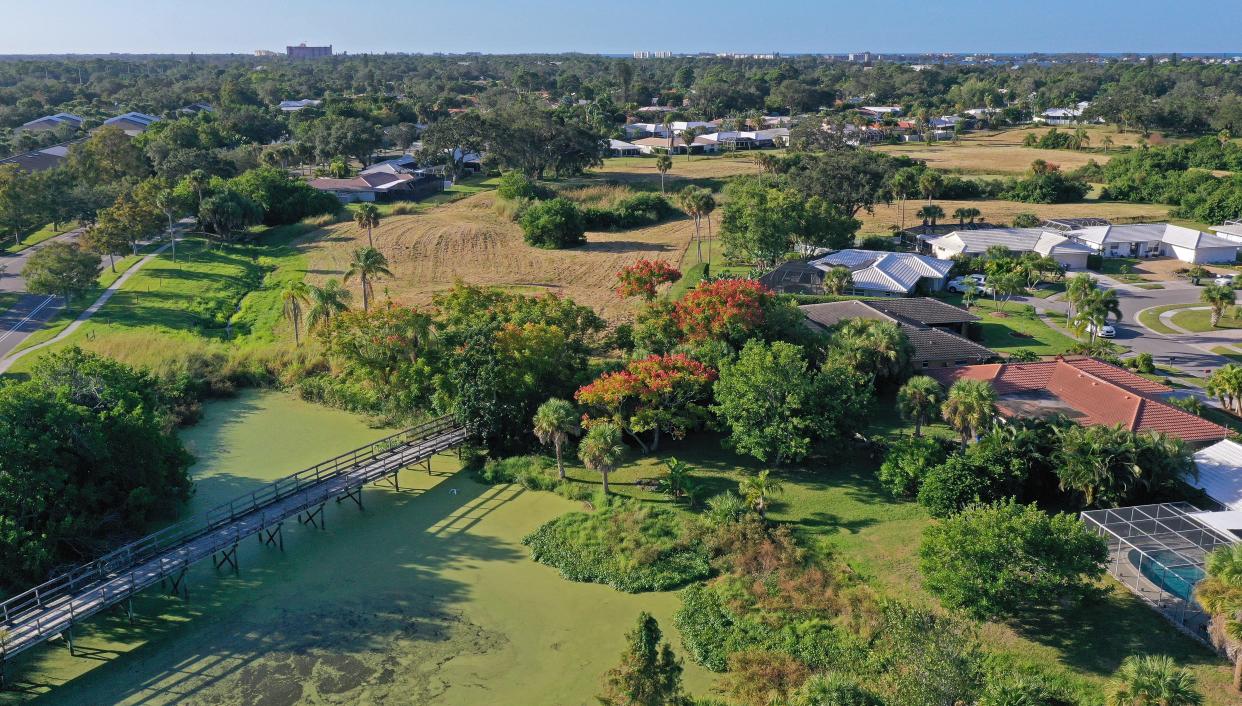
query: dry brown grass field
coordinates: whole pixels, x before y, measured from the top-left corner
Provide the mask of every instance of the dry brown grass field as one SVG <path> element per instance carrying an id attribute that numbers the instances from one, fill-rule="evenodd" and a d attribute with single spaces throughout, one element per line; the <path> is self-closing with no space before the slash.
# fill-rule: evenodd
<path id="1" fill-rule="evenodd" d="M 1137 204 L 1101 201 L 1045 205 L 999 200 L 956 201 L 952 200 L 934 200 L 949 215 L 941 223 L 955 222 L 951 215 L 955 209 L 962 207 L 974 207 L 982 211 L 982 220 L 996 224 L 1009 224 L 1017 213 L 1030 212 L 1044 218 L 1082 218 L 1087 217 L 1104 218 L 1117 222 L 1130 222 L 1167 221 L 1169 206 L 1149 204 Z M 889 226 L 900 223 L 899 205 L 895 202 L 890 205 L 879 204 L 874 214 L 860 213 L 859 217 L 863 222 L 860 234 L 888 233 Z M 920 200 L 912 200 L 906 203 L 906 227 L 916 225 L 920 222 L 914 215 L 925 202 Z"/>
<path id="2" fill-rule="evenodd" d="M 525 244 L 519 226 L 496 213 L 494 193 L 484 193 L 419 214 L 389 217 L 374 231 L 375 246 L 387 256 L 394 277 L 374 283 L 375 296 L 408 305 L 427 304 L 435 292 L 450 288 L 457 279 L 469 284 L 495 286 L 525 293 L 553 292 L 590 306 L 609 320 L 624 320 L 632 316 L 633 302 L 620 300 L 613 291 L 617 271 L 641 258 L 662 259 L 679 264 L 693 234 L 693 224 L 683 217 L 651 227 L 620 232 L 588 232 L 586 246 L 565 250 L 542 250 Z M 366 233 L 349 222 L 330 227 L 308 252 L 308 282 L 320 284 L 329 277 L 342 277 L 354 249 L 366 243 Z M 351 283 L 356 301 L 361 302 L 358 282 Z"/>
<path id="3" fill-rule="evenodd" d="M 743 174 L 758 174 L 758 169 L 751 159 L 757 152 L 743 152 L 730 155 L 691 156 L 689 160 L 683 155 L 674 157 L 672 167 L 666 175 L 666 184 L 670 180 L 703 179 L 716 179 Z M 619 181 L 647 181 L 658 185 L 660 176 L 656 168 L 656 156 L 605 159 L 603 166 L 592 171 L 591 174 Z M 767 154 L 784 154 L 784 150 L 763 150 Z"/>
<path id="4" fill-rule="evenodd" d="M 1065 150 L 1046 150 L 1023 147 L 1022 142 L 1028 134 L 1044 135 L 1049 129 L 1045 127 L 1031 127 L 992 132 L 973 133 L 963 136 L 958 143 L 940 142 L 932 144 L 912 143 L 878 146 L 877 150 L 924 160 L 932 167 L 945 170 L 953 170 L 969 174 L 1006 175 L 1012 176 L 1022 174 L 1036 158 L 1060 165 L 1062 169 L 1071 170 L 1082 166 L 1093 160 L 1103 165 L 1110 159 L 1110 154 L 1092 151 L 1100 147 L 1106 136 L 1117 147 L 1137 144 L 1141 136 L 1135 132 L 1119 133 L 1112 127 L 1087 126 L 1091 149 L 1079 151 Z M 1064 132 L 1071 128 L 1058 128 Z"/>

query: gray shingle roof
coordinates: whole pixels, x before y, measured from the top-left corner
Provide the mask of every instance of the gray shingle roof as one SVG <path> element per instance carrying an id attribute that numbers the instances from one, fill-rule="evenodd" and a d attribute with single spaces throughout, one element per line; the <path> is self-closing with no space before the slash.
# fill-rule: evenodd
<path id="1" fill-rule="evenodd" d="M 899 325 L 914 348 L 913 362 L 934 361 L 964 361 L 972 363 L 979 363 L 995 358 L 996 354 L 985 347 L 956 334 L 933 327 L 908 315 L 886 313 L 879 308 L 894 303 L 893 301 L 855 301 L 851 300 L 799 306 L 807 319 L 823 328 L 828 329 L 847 319 L 859 318 L 892 322 Z M 923 310 L 943 318 L 946 313 L 931 305 L 923 304 Z M 965 321 L 978 319 L 967 312 L 958 309 Z M 899 301 L 917 303 L 922 299 Z M 911 306 L 909 310 L 913 311 L 919 307 Z M 938 304 L 943 304 L 934 300 L 926 300 Z M 950 309 L 958 308 L 945 304 Z"/>
<path id="2" fill-rule="evenodd" d="M 931 326 L 950 324 L 957 324 L 978 321 L 979 317 L 961 308 L 930 297 L 916 297 L 907 299 L 890 299 L 879 301 L 868 302 L 868 306 L 876 308 L 889 314 L 903 316 Z"/>

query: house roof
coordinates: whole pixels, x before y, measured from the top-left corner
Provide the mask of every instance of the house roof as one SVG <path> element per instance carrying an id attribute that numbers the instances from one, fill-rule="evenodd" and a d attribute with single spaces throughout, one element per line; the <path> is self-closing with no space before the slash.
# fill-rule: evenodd
<path id="1" fill-rule="evenodd" d="M 83 118 L 76 115 L 62 112 L 52 115 L 44 116 L 24 123 L 21 127 L 30 127 L 46 121 L 58 124 L 72 124 L 76 127 L 83 123 Z"/>
<path id="2" fill-rule="evenodd" d="M 889 299 L 881 301 L 868 302 L 868 305 L 891 315 L 907 317 L 931 326 L 964 323 L 978 321 L 979 317 L 961 308 L 931 297 L 915 297 L 906 299 Z"/>
<path id="3" fill-rule="evenodd" d="M 670 143 L 669 137 L 647 137 L 634 140 L 632 144 L 640 146 L 661 147 L 668 147 Z M 674 147 L 681 146 L 685 144 L 679 139 L 675 138 L 671 141 Z"/>
<path id="4" fill-rule="evenodd" d="M 1242 238 L 1242 223 L 1238 222 L 1231 222 L 1211 227 L 1218 234 L 1224 234 L 1236 237 Z"/>
<path id="5" fill-rule="evenodd" d="M 609 139 L 609 149 L 616 150 L 623 150 L 638 149 L 638 145 L 625 141 L 613 139 Z"/>
<path id="6" fill-rule="evenodd" d="M 375 163 L 366 168 L 361 171 L 363 175 L 376 172 L 385 172 L 391 174 L 400 173 L 417 169 L 418 163 L 415 157 L 408 155 L 403 156 Z"/>
<path id="7" fill-rule="evenodd" d="M 1201 489 L 1213 499 L 1232 510 L 1242 510 L 1242 445 L 1226 439 L 1199 451 L 1193 456 L 1198 470 L 1198 479 L 1189 481 L 1192 485 Z"/>
<path id="8" fill-rule="evenodd" d="M 1120 425 L 1135 432 L 1154 431 L 1193 442 L 1220 440 L 1230 433 L 1226 428 L 1171 406 L 1156 398 L 1172 389 L 1130 372 L 1095 359 L 1083 357 L 1059 357 L 1055 360 L 1029 363 L 1008 363 L 972 366 L 928 371 L 946 386 L 960 379 L 985 380 L 992 384 L 1000 400 L 998 407 L 1005 416 L 1028 416 L 1042 410 L 1053 410 L 1064 413 L 1084 425 Z"/>
<path id="9" fill-rule="evenodd" d="M 315 99 L 299 99 L 297 100 L 283 100 L 278 104 L 279 109 L 288 111 L 297 110 L 307 107 L 318 107 L 323 101 Z"/>
<path id="10" fill-rule="evenodd" d="M 859 318 L 892 322 L 898 325 L 906 335 L 914 350 L 915 362 L 937 360 L 980 362 L 995 358 L 996 354 L 985 347 L 956 334 L 933 327 L 915 317 L 884 310 L 889 301 L 866 301 L 848 300 L 837 302 L 803 305 L 799 307 L 810 322 L 826 329 L 830 328 L 845 320 Z M 942 304 L 929 298 L 918 298 L 902 302 L 915 302 L 912 306 L 901 307 L 912 313 L 922 311 L 930 314 L 934 320 L 946 318 L 946 313 L 933 304 Z M 978 317 L 958 309 L 966 318 L 961 320 L 972 320 Z M 950 309 L 958 308 L 945 304 Z"/>
<path id="11" fill-rule="evenodd" d="M 928 244 L 956 254 L 979 255 L 985 253 L 990 247 L 1001 246 L 1013 252 L 1035 252 L 1041 255 L 1064 254 L 1079 252 L 1088 253 L 1095 252 L 1089 247 L 1072 241 L 1064 235 L 1039 228 L 994 228 L 990 229 L 958 230 L 937 238 L 927 240 Z"/>
<path id="12" fill-rule="evenodd" d="M 849 267 L 856 288 L 893 292 L 908 293 L 914 289 L 923 278 L 944 278 L 953 267 L 953 262 L 916 254 L 848 249 L 813 260 L 808 264 L 826 271 L 836 267 Z"/>
<path id="13" fill-rule="evenodd" d="M 147 127 L 161 119 L 158 117 L 142 113 L 132 111 L 108 119 L 104 121 L 103 125 L 112 125 L 124 122 L 131 123 L 143 127 Z"/>
<path id="14" fill-rule="evenodd" d="M 1195 249 L 1210 247 L 1237 247 L 1238 243 L 1230 241 L 1212 234 L 1181 226 L 1165 223 L 1143 223 L 1137 224 L 1092 226 L 1069 231 L 1067 235 L 1081 241 L 1101 246 L 1116 243 L 1141 243 L 1160 242 L 1174 246 Z"/>

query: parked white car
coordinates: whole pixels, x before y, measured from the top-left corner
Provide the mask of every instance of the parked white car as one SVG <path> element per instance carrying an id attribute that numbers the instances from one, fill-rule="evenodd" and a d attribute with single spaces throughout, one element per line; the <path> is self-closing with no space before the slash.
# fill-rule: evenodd
<path id="1" fill-rule="evenodd" d="M 964 276 L 957 277 L 949 281 L 946 287 L 949 292 L 956 293 L 963 293 L 966 291 L 968 282 L 973 282 L 976 292 L 983 293 L 988 290 L 985 275 L 973 274 Z"/>
<path id="2" fill-rule="evenodd" d="M 1116 334 L 1115 328 L 1111 325 L 1104 324 L 1098 328 L 1093 324 L 1089 324 L 1087 327 L 1087 333 L 1093 333 L 1097 336 L 1103 338 L 1113 338 Z"/>
<path id="3" fill-rule="evenodd" d="M 1217 275 L 1214 280 L 1214 284 L 1220 286 L 1236 286 L 1236 275 L 1227 274 Z"/>

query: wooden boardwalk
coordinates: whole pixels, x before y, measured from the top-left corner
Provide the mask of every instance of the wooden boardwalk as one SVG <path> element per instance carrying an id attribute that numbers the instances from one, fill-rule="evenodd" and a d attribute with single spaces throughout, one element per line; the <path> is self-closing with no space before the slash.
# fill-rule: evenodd
<path id="1" fill-rule="evenodd" d="M 467 437 L 466 430 L 445 417 L 395 434 L 276 481 L 208 511 L 175 524 L 125 546 L 105 556 L 0 603 L 0 663 L 55 636 L 65 635 L 72 651 L 72 626 L 111 606 L 128 603 L 134 594 L 157 583 L 171 584 L 173 592 L 186 592 L 185 575 L 189 566 L 210 556 L 218 568 L 228 564 L 237 569 L 237 543 L 255 534 L 266 544 L 283 547 L 282 523 L 291 518 L 323 528 L 325 503 L 350 499 L 362 507 L 362 489 L 366 484 L 389 479 L 395 485 L 399 470 L 427 461 L 435 454 L 461 445 Z"/>

